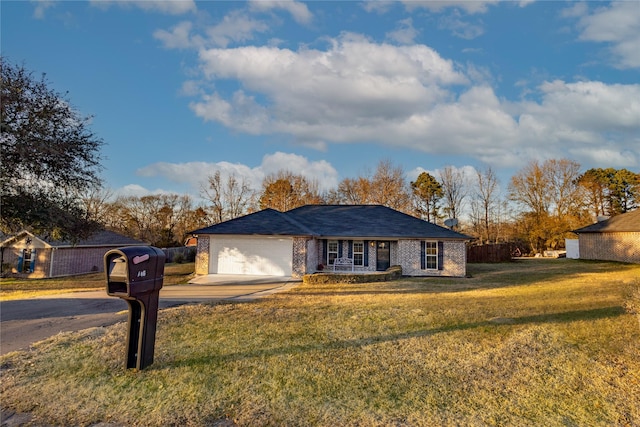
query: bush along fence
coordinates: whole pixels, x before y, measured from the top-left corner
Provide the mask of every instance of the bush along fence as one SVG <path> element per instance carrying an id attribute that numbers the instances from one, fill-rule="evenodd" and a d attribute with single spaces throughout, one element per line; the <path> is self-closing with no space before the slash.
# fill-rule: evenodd
<path id="1" fill-rule="evenodd" d="M 166 260 L 164 260 L 168 263 L 174 263 L 194 262 L 196 254 L 196 247 L 173 247 L 169 248 L 162 248 L 162 250 L 165 254 Z"/>

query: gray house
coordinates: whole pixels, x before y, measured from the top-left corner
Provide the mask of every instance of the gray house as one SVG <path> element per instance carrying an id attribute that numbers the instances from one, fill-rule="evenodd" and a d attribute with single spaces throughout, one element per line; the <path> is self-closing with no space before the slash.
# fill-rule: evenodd
<path id="1" fill-rule="evenodd" d="M 104 271 L 104 255 L 108 250 L 124 246 L 139 245 L 143 242 L 106 230 L 97 232 L 87 238 L 77 242 L 59 241 L 35 235 L 26 229 L 0 242 L 0 257 L 2 264 L 3 273 L 19 277 L 32 278 L 48 278 Z"/>
<path id="2" fill-rule="evenodd" d="M 307 205 L 285 212 L 268 209 L 194 231 L 198 241 L 195 271 L 196 275 L 217 274 L 235 274 L 289 276 L 299 278 L 304 275 L 328 269 L 332 270 L 337 262 L 348 260 L 348 271 L 363 272 L 383 271 L 392 265 L 400 265 L 405 276 L 448 276 L 461 277 L 466 275 L 466 243 L 470 237 L 383 206 L 375 205 Z"/>
<path id="3" fill-rule="evenodd" d="M 640 263 L 640 208 L 636 210 L 614 216 L 609 219 L 572 231 L 579 235 L 579 257 L 582 259 L 605 260 L 636 263 Z"/>

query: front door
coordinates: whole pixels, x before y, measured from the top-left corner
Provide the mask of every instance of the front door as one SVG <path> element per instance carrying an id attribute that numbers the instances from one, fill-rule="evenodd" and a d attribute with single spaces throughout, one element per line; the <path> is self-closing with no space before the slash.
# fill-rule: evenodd
<path id="1" fill-rule="evenodd" d="M 376 260 L 377 258 L 376 269 L 378 271 L 383 271 L 387 270 L 390 266 L 390 241 L 377 241 L 377 253 Z"/>

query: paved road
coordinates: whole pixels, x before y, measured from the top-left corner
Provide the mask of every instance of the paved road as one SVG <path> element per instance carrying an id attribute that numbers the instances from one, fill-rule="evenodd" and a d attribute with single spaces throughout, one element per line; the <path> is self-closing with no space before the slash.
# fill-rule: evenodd
<path id="1" fill-rule="evenodd" d="M 109 297 L 104 290 L 87 292 L 65 293 L 23 300 L 4 301 L 0 303 L 0 354 L 27 349 L 31 344 L 62 332 L 73 331 L 94 327 L 106 326 L 128 320 L 128 304 L 120 298 Z M 225 300 L 250 300 L 291 288 L 298 283 L 289 278 L 257 277 L 245 278 L 234 276 L 205 276 L 188 285 L 177 285 L 164 287 L 160 293 L 159 309 L 190 303 Z"/>

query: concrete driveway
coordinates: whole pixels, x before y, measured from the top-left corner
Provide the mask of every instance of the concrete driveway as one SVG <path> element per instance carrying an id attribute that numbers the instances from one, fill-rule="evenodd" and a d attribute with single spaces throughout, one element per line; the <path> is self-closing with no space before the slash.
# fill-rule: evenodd
<path id="1" fill-rule="evenodd" d="M 85 292 L 63 293 L 22 300 L 4 301 L 0 303 L 0 354 L 26 349 L 32 344 L 62 332 L 75 331 L 93 327 L 107 326 L 127 319 L 128 306 L 125 300 L 108 296 L 105 290 Z M 226 300 L 237 301 L 249 301 L 292 288 L 301 282 L 288 277 L 224 275 L 209 275 L 196 278 L 190 284 L 166 286 L 161 289 L 159 305 L 160 309 L 184 304 Z"/>
<path id="2" fill-rule="evenodd" d="M 290 277 L 276 276 L 231 275 L 211 274 L 194 278 L 186 285 L 179 285 L 163 287 L 160 293 L 160 300 L 183 302 L 200 302 L 212 300 L 230 300 L 243 301 L 252 300 L 289 289 L 301 282 Z"/>

